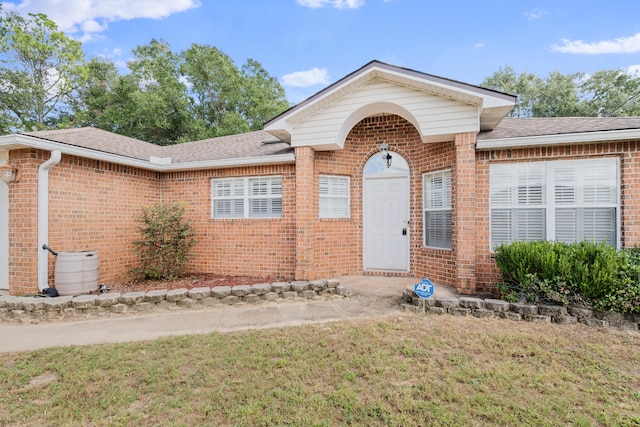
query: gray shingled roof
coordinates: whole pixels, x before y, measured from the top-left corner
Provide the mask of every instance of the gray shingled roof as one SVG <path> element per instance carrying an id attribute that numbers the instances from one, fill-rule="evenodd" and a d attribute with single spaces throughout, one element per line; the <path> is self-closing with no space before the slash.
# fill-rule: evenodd
<path id="1" fill-rule="evenodd" d="M 152 157 L 171 158 L 171 164 L 216 160 L 250 158 L 292 153 L 293 150 L 290 145 L 265 131 L 257 131 L 184 143 L 170 146 L 158 146 L 150 143 L 91 127 L 81 128 L 27 132 L 23 134 L 46 140 L 95 150 L 111 154 L 147 161 Z M 478 135 L 478 141 L 539 136 L 635 129 L 640 129 L 640 117 L 595 118 L 591 117 L 570 117 L 566 118 L 504 118 L 492 131 L 482 132 Z"/>
<path id="2" fill-rule="evenodd" d="M 27 132 L 22 134 L 46 140 L 100 151 L 104 152 L 148 161 L 150 156 L 162 157 L 161 153 L 162 147 L 136 139 L 124 136 L 103 130 L 89 127 L 78 128 Z"/>
<path id="3" fill-rule="evenodd" d="M 293 153 L 293 148 L 288 144 L 265 131 L 256 131 L 247 133 L 208 139 L 163 147 L 163 157 L 171 157 L 173 163 L 191 162 L 195 161 L 258 157 L 282 154 Z"/>
<path id="4" fill-rule="evenodd" d="M 258 131 L 167 146 L 160 146 L 132 138 L 90 127 L 69 129 L 26 132 L 24 135 L 75 146 L 97 150 L 103 152 L 148 161 L 150 157 L 171 158 L 172 163 L 192 162 L 214 160 L 256 157 L 292 153 L 293 149 L 285 142 L 264 131 Z"/>
<path id="5" fill-rule="evenodd" d="M 605 131 L 636 129 L 640 129 L 640 117 L 608 117 L 604 118 L 586 117 L 568 117 L 564 118 L 504 118 L 493 130 L 480 133 L 476 139 L 480 140 L 501 139 L 563 134 L 582 133 Z"/>

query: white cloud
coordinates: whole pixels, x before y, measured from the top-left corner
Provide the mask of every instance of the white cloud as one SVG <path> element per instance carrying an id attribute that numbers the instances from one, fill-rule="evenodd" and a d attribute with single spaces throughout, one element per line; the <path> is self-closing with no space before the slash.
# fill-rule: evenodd
<path id="1" fill-rule="evenodd" d="M 365 4 L 365 0 L 297 0 L 297 3 L 302 6 L 312 8 L 333 7 L 339 9 L 357 9 L 361 7 Z"/>
<path id="2" fill-rule="evenodd" d="M 88 41 L 95 38 L 108 27 L 108 23 L 118 21 L 140 18 L 159 19 L 200 6 L 200 0 L 68 0 L 62 1 L 40 0 L 24 0 L 17 2 L 2 2 L 4 11 L 13 11 L 23 15 L 30 13 L 44 13 L 57 24 L 60 30 L 82 41 Z"/>
<path id="3" fill-rule="evenodd" d="M 314 68 L 306 71 L 299 71 L 284 75 L 281 79 L 281 81 L 284 86 L 295 87 L 307 87 L 321 84 L 325 85 L 329 83 L 328 70 L 315 67 Z"/>
<path id="4" fill-rule="evenodd" d="M 565 39 L 561 40 L 561 45 L 552 45 L 551 49 L 563 53 L 586 54 L 626 53 L 635 53 L 640 51 L 640 32 L 632 36 L 596 42 L 585 42 L 581 40 L 574 41 Z"/>
<path id="5" fill-rule="evenodd" d="M 484 47 L 484 43 L 480 42 L 478 42 L 472 46 L 476 49 L 479 49 Z"/>
<path id="6" fill-rule="evenodd" d="M 545 15 L 549 15 L 547 11 L 543 9 L 533 9 L 533 10 L 525 12 L 525 16 L 531 20 L 538 19 Z"/>
<path id="7" fill-rule="evenodd" d="M 639 77 L 640 77 L 640 64 L 638 65 L 632 65 L 627 68 L 627 73 L 634 76 Z"/>

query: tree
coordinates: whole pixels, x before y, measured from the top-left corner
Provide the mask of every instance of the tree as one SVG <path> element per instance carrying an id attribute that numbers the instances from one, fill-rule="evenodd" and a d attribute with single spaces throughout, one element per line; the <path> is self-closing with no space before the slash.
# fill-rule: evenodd
<path id="1" fill-rule="evenodd" d="M 244 117 L 248 123 L 251 130 L 257 130 L 261 129 L 264 123 L 287 109 L 290 106 L 286 100 L 285 91 L 276 79 L 268 74 L 259 62 L 249 59 L 246 64 L 242 67 L 242 74 L 244 82 L 243 87 L 243 104 L 242 109 Z"/>
<path id="2" fill-rule="evenodd" d="M 52 118 L 67 111 L 75 90 L 85 77 L 84 56 L 80 42 L 73 40 L 57 29 L 57 25 L 42 14 L 29 14 L 26 18 L 14 13 L 2 14 L 0 16 L 0 84 L 2 88 L 0 92 L 0 108 L 1 112 L 0 125 L 7 131 L 41 129 L 45 128 Z"/>
<path id="3" fill-rule="evenodd" d="M 636 116 L 640 115 L 640 99 L 638 91 L 640 91 L 640 76 L 629 74 L 623 70 L 617 69 L 605 70 L 598 71 L 590 76 L 582 85 L 582 91 L 588 116 L 594 116 L 598 115 L 605 116 L 617 115 L 626 116 Z"/>
<path id="4" fill-rule="evenodd" d="M 77 124 L 81 126 L 90 126 L 113 130 L 118 126 L 114 123 L 112 123 L 108 115 L 109 108 L 117 97 L 117 90 L 120 83 L 120 75 L 114 63 L 107 59 L 92 58 L 86 65 L 87 74 L 85 80 L 81 86 L 77 88 L 78 96 L 73 100 L 72 104 L 73 116 L 69 118 L 69 125 Z"/>
<path id="5" fill-rule="evenodd" d="M 192 113 L 196 120 L 194 128 L 195 132 L 192 136 L 198 139 L 220 136 L 249 131 L 249 126 L 240 113 L 240 102 L 243 82 L 239 71 L 229 56 L 214 47 L 206 45 L 193 44 L 190 48 L 182 53 L 183 62 L 181 68 L 182 73 L 189 84 Z"/>
<path id="6" fill-rule="evenodd" d="M 284 90 L 276 79 L 268 74 L 259 62 L 251 59 L 239 70 L 229 56 L 212 46 L 194 44 L 182 54 L 183 61 L 181 70 L 188 83 L 192 111 L 196 120 L 195 125 L 196 133 L 190 136 L 198 139 L 232 134 L 261 129 L 263 123 L 288 108 Z"/>
<path id="7" fill-rule="evenodd" d="M 138 47 L 133 51 L 134 59 L 128 63 L 130 74 L 118 76 L 114 65 L 107 61 L 89 61 L 86 84 L 79 91 L 82 95 L 82 102 L 77 104 L 77 115 L 85 125 L 92 125 L 111 131 L 161 145 L 210 138 L 260 129 L 265 121 L 278 114 L 288 107 L 283 90 L 277 80 L 269 75 L 258 62 L 250 60 L 240 71 L 228 56 L 215 47 L 194 44 L 184 52 L 176 55 L 165 41 L 152 40 L 148 45 Z"/>
<path id="8" fill-rule="evenodd" d="M 25 130 L 82 126 L 92 126 L 161 145 L 226 135 L 260 129 L 263 123 L 288 107 L 282 87 L 257 61 L 249 59 L 240 71 L 228 56 L 215 47 L 195 44 L 182 53 L 174 53 L 166 42 L 154 39 L 147 45 L 135 47 L 132 61 L 128 62 L 129 73 L 121 75 L 112 61 L 94 58 L 85 62 L 80 43 L 66 36 L 44 14 L 30 14 L 24 17 L 14 13 L 4 14 L 0 3 L 0 132 L 6 133 Z"/>
<path id="9" fill-rule="evenodd" d="M 129 135 L 147 141 L 161 145 L 166 145 L 175 143 L 188 133 L 192 119 L 189 113 L 189 104 L 186 85 L 181 81 L 180 66 L 181 58 L 171 51 L 169 45 L 165 41 L 153 39 L 148 45 L 136 47 L 133 51 L 134 58 L 128 65 L 131 72 L 131 77 L 138 87 L 130 95 L 130 99 L 135 107 L 133 114 L 126 123 L 133 123 L 126 129 Z"/>
<path id="10" fill-rule="evenodd" d="M 576 83 L 584 76 L 580 73 L 565 75 L 559 72 L 553 71 L 543 80 L 536 93 L 532 107 L 532 115 L 536 117 L 567 117 L 584 116 L 585 110 L 583 105 L 580 101 L 580 96 L 579 94 L 580 86 Z"/>
<path id="11" fill-rule="evenodd" d="M 529 73 L 517 74 L 513 68 L 508 66 L 500 69 L 481 83 L 484 87 L 519 96 L 515 106 L 509 115 L 513 117 L 560 117 L 583 116 L 587 117 L 604 116 L 631 116 L 640 115 L 640 77 L 628 73 L 622 70 L 602 70 L 590 75 L 583 73 L 563 74 L 557 71 L 552 72 L 544 79 Z"/>
<path id="12" fill-rule="evenodd" d="M 481 84 L 483 87 L 518 96 L 516 103 L 513 109 L 509 114 L 510 117 L 529 117 L 533 115 L 535 100 L 542 84 L 542 80 L 534 74 L 525 72 L 518 75 L 512 67 L 506 66 L 484 80 Z"/>

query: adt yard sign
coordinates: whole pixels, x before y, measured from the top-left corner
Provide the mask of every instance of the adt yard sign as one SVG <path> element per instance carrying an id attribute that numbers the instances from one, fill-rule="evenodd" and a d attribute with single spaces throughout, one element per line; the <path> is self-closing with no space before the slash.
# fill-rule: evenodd
<path id="1" fill-rule="evenodd" d="M 428 298 L 432 296 L 434 292 L 434 287 L 432 283 L 431 283 L 429 279 L 424 278 L 420 283 L 414 285 L 414 290 L 419 297 L 424 298 Z"/>

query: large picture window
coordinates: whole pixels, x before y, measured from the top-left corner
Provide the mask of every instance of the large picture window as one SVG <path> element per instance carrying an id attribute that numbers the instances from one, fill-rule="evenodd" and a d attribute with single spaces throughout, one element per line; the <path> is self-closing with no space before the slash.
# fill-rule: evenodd
<path id="1" fill-rule="evenodd" d="M 270 176 L 268 177 L 228 178 L 212 180 L 212 218 L 276 218 L 282 216 L 282 176 Z"/>
<path id="2" fill-rule="evenodd" d="M 616 248 L 618 242 L 619 189 L 618 180 L 618 162 L 616 158 L 541 162 L 490 165 L 491 240 L 492 248 L 504 243 L 519 241 L 552 240 L 569 243 L 585 240 L 600 242 L 605 241 Z"/>
<path id="3" fill-rule="evenodd" d="M 334 176 L 319 176 L 319 218 L 349 218 L 350 214 L 349 204 L 350 206 L 349 190 L 350 186 L 348 177 Z"/>
<path id="4" fill-rule="evenodd" d="M 452 227 L 451 204 L 451 170 L 436 172 L 423 175 L 423 190 L 424 226 L 424 244 L 428 247 L 451 249 L 452 245 Z"/>

